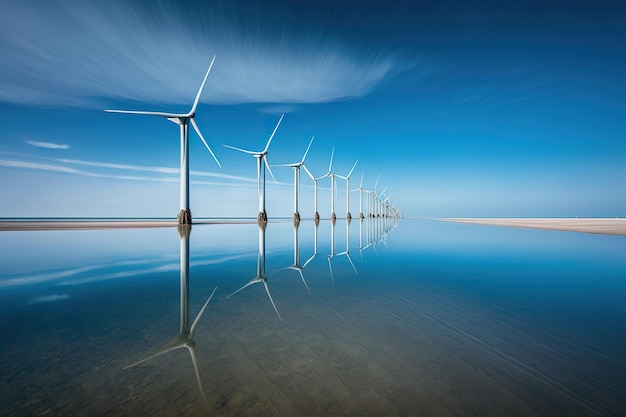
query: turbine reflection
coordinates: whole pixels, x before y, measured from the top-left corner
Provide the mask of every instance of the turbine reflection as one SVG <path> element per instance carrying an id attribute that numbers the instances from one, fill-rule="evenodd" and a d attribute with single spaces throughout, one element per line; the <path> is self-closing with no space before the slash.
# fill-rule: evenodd
<path id="1" fill-rule="evenodd" d="M 214 288 L 212 292 L 196 316 L 191 325 L 189 325 L 189 243 L 191 229 L 191 225 L 179 225 L 178 230 L 180 238 L 180 318 L 179 333 L 173 339 L 157 352 L 143 359 L 124 367 L 125 370 L 134 367 L 171 351 L 182 348 L 186 348 L 190 355 L 196 378 L 197 385 L 207 410 L 209 409 L 207 400 L 202 385 L 195 350 L 194 334 L 198 324 L 217 288 Z"/>
<path id="2" fill-rule="evenodd" d="M 227 299 L 251 285 L 257 283 L 262 283 L 269 299 L 279 319 L 282 320 L 282 319 L 273 300 L 267 283 L 266 266 L 265 241 L 265 232 L 267 224 L 266 222 L 258 222 L 259 236 L 257 270 L 257 275 L 239 289 L 227 296 Z"/>

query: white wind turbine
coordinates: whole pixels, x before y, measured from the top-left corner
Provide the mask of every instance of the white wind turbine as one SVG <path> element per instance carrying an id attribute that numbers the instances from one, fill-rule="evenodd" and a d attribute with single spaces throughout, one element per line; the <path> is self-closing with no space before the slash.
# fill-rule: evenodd
<path id="1" fill-rule="evenodd" d="M 322 176 L 317 179 L 319 180 L 330 176 L 331 180 L 331 221 L 335 221 L 336 219 L 334 199 L 335 193 L 335 176 L 336 174 L 332 172 L 332 166 L 335 148 L 333 146 L 332 150 L 328 172 Z"/>
<path id="2" fill-rule="evenodd" d="M 304 164 L 302 166 L 305 170 L 305 171 L 313 181 L 314 183 L 314 220 L 315 222 L 319 222 L 320 216 L 319 217 L 318 206 L 318 180 L 324 178 L 328 176 L 328 173 L 319 177 L 315 178 Z M 333 157 L 331 153 L 331 155 L 331 166 L 332 164 L 332 159 Z M 334 153 L 334 147 L 333 149 L 333 155 Z"/>
<path id="3" fill-rule="evenodd" d="M 351 215 L 349 207 L 349 195 L 350 191 L 349 186 L 349 180 L 358 162 L 358 160 L 357 160 L 350 171 L 349 172 L 345 177 L 343 176 L 337 175 L 338 177 L 343 179 L 346 180 L 346 219 L 349 220 L 351 219 Z"/>
<path id="4" fill-rule="evenodd" d="M 314 139 L 314 135 L 310 141 L 308 146 L 303 156 L 301 161 L 294 163 L 289 164 L 275 165 L 276 166 L 288 166 L 294 168 L 294 207 L 293 222 L 300 222 L 300 215 L 298 209 L 299 188 L 300 180 L 300 167 L 304 167 L 304 162 Z"/>
<path id="5" fill-rule="evenodd" d="M 267 159 L 268 149 L 273 138 L 277 130 L 283 119 L 284 113 L 280 118 L 270 137 L 269 138 L 265 147 L 262 151 L 252 151 L 228 145 L 222 145 L 228 148 L 252 155 L 257 159 L 258 194 L 259 202 L 259 212 L 257 218 L 257 222 L 267 222 L 267 214 L 265 210 L 265 170 L 263 164 L 264 163 L 276 183 L 276 180 L 272 172 Z"/>
<path id="6" fill-rule="evenodd" d="M 359 193 L 359 208 L 360 214 L 359 213 L 360 220 L 364 218 L 363 210 L 362 201 L 363 192 L 367 192 L 368 191 L 363 188 L 363 182 L 364 174 L 362 174 L 361 181 L 358 189 L 352 190 L 354 191 L 358 191 Z"/>
<path id="7" fill-rule="evenodd" d="M 369 192 L 370 194 L 370 202 L 371 200 L 370 207 L 370 217 L 376 217 L 377 207 L 376 201 L 377 191 L 377 186 L 380 179 L 380 173 L 374 185 L 374 186 L 373 190 Z"/>
<path id="8" fill-rule="evenodd" d="M 146 111 L 112 110 L 105 110 L 105 112 L 145 115 L 164 117 L 173 122 L 178 124 L 180 128 L 180 210 L 178 216 L 178 224 L 191 224 L 192 221 L 189 200 L 189 132 L 188 125 L 190 121 L 197 134 L 220 167 L 221 165 L 217 158 L 203 137 L 194 119 L 201 94 L 216 57 L 215 55 L 211 62 L 196 96 L 192 106 L 188 113 L 173 113 Z"/>

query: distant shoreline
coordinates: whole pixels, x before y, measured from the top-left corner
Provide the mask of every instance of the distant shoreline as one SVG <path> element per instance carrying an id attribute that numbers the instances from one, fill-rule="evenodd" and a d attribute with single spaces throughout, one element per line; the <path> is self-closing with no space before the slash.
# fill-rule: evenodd
<path id="1" fill-rule="evenodd" d="M 626 235 L 626 218 L 438 218 L 437 220 L 449 222 L 484 225 L 539 229 L 587 233 L 596 234 L 621 235 Z"/>

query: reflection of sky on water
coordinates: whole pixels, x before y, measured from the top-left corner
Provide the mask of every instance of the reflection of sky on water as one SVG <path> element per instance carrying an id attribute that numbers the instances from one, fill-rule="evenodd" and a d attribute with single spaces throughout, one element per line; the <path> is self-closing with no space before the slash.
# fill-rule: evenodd
<path id="1" fill-rule="evenodd" d="M 464 370 L 464 364 L 444 365 L 465 358 L 485 374 L 469 374 L 481 384 L 491 384 L 483 377 L 502 378 L 512 392 L 523 392 L 526 383 L 548 388 L 578 407 L 573 415 L 595 412 L 603 416 L 625 405 L 626 329 L 624 237 L 457 224 L 423 220 L 377 221 L 354 219 L 351 224 L 303 221 L 295 234 L 291 222 L 269 223 L 263 236 L 257 224 L 193 226 L 189 241 L 189 298 L 181 305 L 181 240 L 175 228 L 90 231 L 0 232 L 0 330 L 7 335 L 0 344 L 0 375 L 14 378 L 12 397 L 0 397 L 3 403 L 19 396 L 18 389 L 28 383 L 16 368 L 31 369 L 42 381 L 37 387 L 73 397 L 72 391 L 61 383 L 53 389 L 44 382 L 65 375 L 69 382 L 92 376 L 94 386 L 107 385 L 106 378 L 121 379 L 127 384 L 151 384 L 157 374 L 188 388 L 188 396 L 208 403 L 210 410 L 219 401 L 233 402 L 222 414 L 240 412 L 246 401 L 234 406 L 239 391 L 263 382 L 258 375 L 242 372 L 250 367 L 256 351 L 265 352 L 270 365 L 254 362 L 266 375 L 276 365 L 271 353 L 280 350 L 282 363 L 324 359 L 315 350 L 316 343 L 331 346 L 333 352 L 370 347 L 354 363 L 355 368 L 335 369 L 333 360 L 318 362 L 317 368 L 329 367 L 348 385 L 360 379 L 380 387 L 379 374 L 356 377 L 377 364 L 393 374 L 413 369 L 416 381 L 445 365 Z M 189 358 L 171 353 L 121 373 L 122 368 L 158 352 L 165 340 L 176 333 L 183 304 L 194 318 L 216 286 L 215 295 L 199 323 L 195 345 L 203 396 L 199 395 Z M 267 286 L 252 285 L 227 298 L 258 275 L 261 237 L 265 241 L 264 272 Z M 304 341 L 309 353 L 299 359 L 289 355 Z M 456 408 L 453 397 L 439 393 L 441 402 Z M 217 394 L 215 386 L 232 386 L 232 392 Z M 432 362 L 416 363 L 433 355 L 445 355 Z M 110 397 L 128 395 L 111 387 Z M 440 383 L 452 383 L 452 375 L 443 375 Z M 92 362 L 103 363 L 94 377 Z M 176 395 L 167 389 L 162 393 L 164 400 Z M 546 405 L 539 408 L 549 413 L 559 409 Z M 496 414 L 488 402 L 485 415 Z M 51 361 L 41 347 L 45 346 L 54 357 Z M 136 396 L 155 390 L 143 387 Z M 289 348 L 281 348 L 275 340 L 282 340 Z M 420 351 L 436 341 L 432 350 Z"/>

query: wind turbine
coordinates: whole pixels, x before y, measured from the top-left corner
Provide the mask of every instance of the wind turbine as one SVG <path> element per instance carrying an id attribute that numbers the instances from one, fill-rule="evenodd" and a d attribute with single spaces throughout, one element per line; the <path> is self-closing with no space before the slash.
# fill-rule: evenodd
<path id="1" fill-rule="evenodd" d="M 205 140 L 198 127 L 194 119 L 201 94 L 216 57 L 215 55 L 211 62 L 196 96 L 192 106 L 188 113 L 173 113 L 146 111 L 112 110 L 105 110 L 105 112 L 145 115 L 164 117 L 168 120 L 179 125 L 180 129 L 180 210 L 178 216 L 178 224 L 191 224 L 192 219 L 189 201 L 189 121 L 197 134 L 220 167 L 221 165 L 217 158 Z"/>
<path id="2" fill-rule="evenodd" d="M 330 177 L 331 179 L 331 221 L 335 221 L 336 219 L 334 200 L 335 190 L 335 175 L 332 171 L 332 165 L 334 154 L 334 146 L 332 149 L 329 167 L 328 172 L 324 175 L 318 178 L 319 179 Z"/>
<path id="3" fill-rule="evenodd" d="M 314 135 L 310 141 L 308 146 L 303 156 L 301 161 L 294 163 L 289 164 L 275 165 L 278 166 L 288 166 L 294 168 L 294 206 L 293 223 L 300 223 L 300 215 L 298 209 L 299 186 L 300 182 L 300 167 L 304 166 L 304 162 L 310 148 L 314 139 Z"/>
<path id="4" fill-rule="evenodd" d="M 318 180 L 324 178 L 328 176 L 328 173 L 319 177 L 315 178 L 304 164 L 302 166 L 305 170 L 305 171 L 313 181 L 314 183 L 314 220 L 315 222 L 319 222 L 320 216 L 319 217 L 318 206 Z M 331 155 L 331 166 L 332 164 L 332 159 L 333 157 L 331 153 Z M 333 155 L 334 153 L 334 146 L 333 148 Z"/>
<path id="5" fill-rule="evenodd" d="M 370 208 L 370 217 L 376 217 L 377 207 L 376 201 L 377 195 L 377 186 L 380 179 L 380 173 L 374 185 L 374 186 L 373 190 L 369 192 L 370 194 L 370 199 L 371 203 Z"/>
<path id="6" fill-rule="evenodd" d="M 351 220 L 351 214 L 349 208 L 349 195 L 350 191 L 349 186 L 349 180 L 358 162 L 358 160 L 357 160 L 350 171 L 349 172 L 344 178 L 344 176 L 336 175 L 339 177 L 345 180 L 346 180 L 346 211 L 347 209 L 346 218 L 347 220 Z"/>
<path id="7" fill-rule="evenodd" d="M 364 173 L 362 175 L 360 184 L 358 188 L 351 191 L 358 191 L 359 193 L 359 218 L 362 219 L 364 218 L 362 203 L 362 193 L 366 191 L 363 187 L 363 183 Z"/>
<path id="8" fill-rule="evenodd" d="M 257 159 L 258 194 L 259 202 L 259 212 L 257 218 L 257 222 L 267 222 L 267 214 L 265 210 L 265 170 L 263 164 L 264 163 L 276 183 L 276 180 L 272 172 L 267 159 L 268 149 L 273 138 L 277 130 L 283 119 L 284 113 L 280 118 L 269 139 L 265 147 L 262 151 L 252 151 L 228 145 L 223 145 L 225 147 L 249 154 Z"/>
<path id="9" fill-rule="evenodd" d="M 196 378 L 197 385 L 205 405 L 209 409 L 202 385 L 195 352 L 195 345 L 194 336 L 196 328 L 203 314 L 216 291 L 216 286 L 196 316 L 191 325 L 189 325 L 189 237 L 191 229 L 191 225 L 182 225 L 178 227 L 181 240 L 180 245 L 180 321 L 179 334 L 175 337 L 160 350 L 154 354 L 124 367 L 125 370 L 136 366 L 169 352 L 182 348 L 186 348 L 190 355 Z"/>

